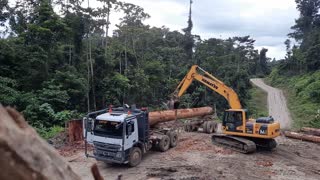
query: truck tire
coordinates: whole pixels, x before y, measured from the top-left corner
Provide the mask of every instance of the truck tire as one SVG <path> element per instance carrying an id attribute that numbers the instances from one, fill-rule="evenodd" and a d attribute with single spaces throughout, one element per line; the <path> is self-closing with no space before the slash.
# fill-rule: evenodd
<path id="1" fill-rule="evenodd" d="M 185 124 L 184 127 L 184 131 L 187 132 L 188 132 L 188 124 Z"/>
<path id="2" fill-rule="evenodd" d="M 210 134 L 215 132 L 216 128 L 216 123 L 212 121 L 207 121 L 207 126 L 206 133 Z"/>
<path id="3" fill-rule="evenodd" d="M 214 133 L 216 133 L 218 129 L 218 123 L 214 121 L 212 121 L 214 128 L 213 134 Z"/>
<path id="4" fill-rule="evenodd" d="M 188 122 L 187 122 L 184 127 L 184 128 L 186 132 L 190 132 L 192 127 L 191 128 L 191 124 Z"/>
<path id="5" fill-rule="evenodd" d="M 134 167 L 138 165 L 138 163 L 139 165 L 142 159 L 142 152 L 140 148 L 138 147 L 134 147 L 130 153 L 129 158 L 129 163 L 128 163 L 130 167 Z"/>
<path id="6" fill-rule="evenodd" d="M 176 132 L 172 131 L 170 133 L 169 131 L 170 143 L 170 147 L 176 147 L 177 145 L 178 140 L 178 136 Z"/>
<path id="7" fill-rule="evenodd" d="M 159 146 L 159 150 L 162 152 L 164 152 L 168 150 L 170 146 L 170 139 L 168 135 L 163 135 L 161 139 L 160 138 Z"/>
<path id="8" fill-rule="evenodd" d="M 208 121 L 205 121 L 203 124 L 203 132 L 206 133 L 207 133 L 207 129 Z"/>

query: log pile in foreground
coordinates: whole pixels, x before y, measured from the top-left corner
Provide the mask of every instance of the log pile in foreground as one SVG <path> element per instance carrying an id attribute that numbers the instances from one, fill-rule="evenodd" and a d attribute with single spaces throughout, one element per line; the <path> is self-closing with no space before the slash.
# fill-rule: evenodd
<path id="1" fill-rule="evenodd" d="M 21 114 L 12 108 L 5 108 L 0 104 L 0 167 L 1 171 L 0 176 L 0 180 L 18 179 L 22 180 L 39 179 L 44 179 L 48 180 L 52 179 L 67 180 L 76 180 L 81 179 L 71 168 L 68 163 L 63 160 L 61 156 L 40 137 L 38 135 L 32 127 L 28 125 Z"/>
<path id="2" fill-rule="evenodd" d="M 320 137 L 318 136 L 310 135 L 301 133 L 286 131 L 284 133 L 286 137 L 288 137 L 301 140 L 313 142 L 318 143 L 320 143 Z"/>

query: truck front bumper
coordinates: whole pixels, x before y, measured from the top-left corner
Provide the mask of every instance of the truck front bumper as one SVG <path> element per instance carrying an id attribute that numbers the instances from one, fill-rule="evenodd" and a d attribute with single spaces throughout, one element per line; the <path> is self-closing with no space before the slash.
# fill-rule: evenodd
<path id="1" fill-rule="evenodd" d="M 123 158 L 119 159 L 112 157 L 101 156 L 91 155 L 86 156 L 89 157 L 94 158 L 98 161 L 108 162 L 112 163 L 123 164 L 125 164 L 129 162 Z"/>

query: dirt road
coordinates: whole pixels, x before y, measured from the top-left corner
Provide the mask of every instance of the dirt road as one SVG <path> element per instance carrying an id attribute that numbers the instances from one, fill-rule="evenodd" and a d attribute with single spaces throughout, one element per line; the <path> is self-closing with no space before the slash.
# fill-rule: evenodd
<path id="1" fill-rule="evenodd" d="M 280 122 L 282 130 L 283 129 L 289 129 L 291 126 L 291 120 L 292 122 L 290 115 L 288 108 L 287 109 L 286 99 L 282 91 L 282 90 L 269 86 L 264 83 L 262 79 L 257 78 L 255 79 L 251 79 L 252 83 L 268 93 L 268 98 L 269 114 L 274 117 L 276 121 Z"/>
<path id="2" fill-rule="evenodd" d="M 143 180 L 147 179 L 160 180 L 183 180 L 196 180 L 200 179 L 209 180 L 213 179 L 244 180 L 268 179 L 283 180 L 315 180 L 320 179 L 320 146 L 316 144 L 288 139 L 281 137 L 277 138 L 278 146 L 274 151 L 259 151 L 253 154 L 248 155 L 239 153 L 213 145 L 210 140 L 211 135 L 200 133 L 181 133 L 179 143 L 177 147 L 168 151 L 163 153 L 157 152 L 151 152 L 146 155 L 141 163 L 138 167 L 130 168 L 126 166 L 114 165 L 107 165 L 102 162 L 98 162 L 98 166 L 102 174 L 106 180 L 116 180 L 118 175 L 122 175 L 122 180 Z M 90 171 L 90 166 L 97 161 L 93 159 L 84 157 L 83 151 L 80 151 L 72 157 L 66 157 L 66 160 L 70 161 L 71 167 L 85 180 L 92 179 Z"/>

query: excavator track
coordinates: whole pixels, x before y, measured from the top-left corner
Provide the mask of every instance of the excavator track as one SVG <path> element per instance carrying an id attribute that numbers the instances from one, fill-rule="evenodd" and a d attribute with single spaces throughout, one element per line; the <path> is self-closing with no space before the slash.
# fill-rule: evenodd
<path id="1" fill-rule="evenodd" d="M 256 151 L 256 146 L 255 142 L 252 141 L 244 138 L 227 135 L 221 134 L 213 134 L 212 137 L 212 143 L 216 145 L 226 147 L 231 149 L 245 154 L 252 153 Z"/>

